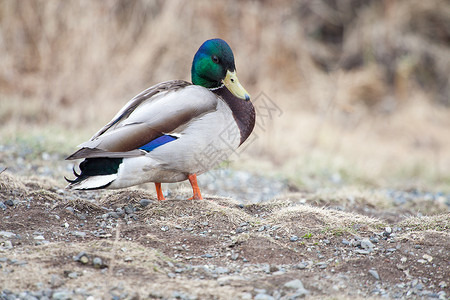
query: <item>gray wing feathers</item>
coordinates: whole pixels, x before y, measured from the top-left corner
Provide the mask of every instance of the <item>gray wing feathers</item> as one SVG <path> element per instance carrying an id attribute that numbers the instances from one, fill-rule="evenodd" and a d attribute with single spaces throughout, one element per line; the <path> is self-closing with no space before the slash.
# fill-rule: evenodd
<path id="1" fill-rule="evenodd" d="M 150 99 L 157 94 L 166 91 L 174 91 L 193 84 L 186 81 L 180 80 L 174 80 L 170 81 L 167 81 L 153 86 L 145 90 L 131 99 L 114 117 L 112 120 L 96 133 L 90 140 L 93 140 L 102 134 L 116 124 L 122 120 L 126 119 L 141 103 Z"/>
<path id="2" fill-rule="evenodd" d="M 160 84 L 148 89 L 135 97 L 104 127 L 88 141 L 78 146 L 82 148 L 66 159 L 71 159 L 95 157 L 129 157 L 143 155 L 144 151 L 137 149 L 163 134 L 178 133 L 202 116 L 217 109 L 217 97 L 207 89 L 182 81 L 171 81 Z"/>

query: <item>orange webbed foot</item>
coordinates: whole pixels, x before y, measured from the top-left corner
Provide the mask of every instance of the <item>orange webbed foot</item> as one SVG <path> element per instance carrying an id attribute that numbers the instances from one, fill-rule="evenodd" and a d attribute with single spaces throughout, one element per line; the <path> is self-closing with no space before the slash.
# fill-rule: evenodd
<path id="1" fill-rule="evenodd" d="M 188 177 L 190 183 L 193 189 L 193 197 L 192 197 L 187 200 L 201 200 L 203 199 L 201 195 L 200 189 L 198 186 L 197 181 L 196 174 L 189 174 Z"/>
<path id="2" fill-rule="evenodd" d="M 159 183 L 155 182 L 155 186 L 157 194 L 157 197 L 158 201 L 165 200 L 165 198 L 162 191 L 161 187 L 161 183 Z"/>

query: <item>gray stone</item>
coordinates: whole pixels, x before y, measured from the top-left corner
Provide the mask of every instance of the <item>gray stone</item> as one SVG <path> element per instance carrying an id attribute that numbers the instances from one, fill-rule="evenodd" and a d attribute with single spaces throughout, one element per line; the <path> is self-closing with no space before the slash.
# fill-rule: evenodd
<path id="1" fill-rule="evenodd" d="M 307 263 L 309 262 L 300 262 L 297 266 L 298 269 L 303 269 L 307 268 L 309 264 Z"/>
<path id="2" fill-rule="evenodd" d="M 17 235 L 11 232 L 4 231 L 0 231 L 0 236 L 2 236 L 6 238 L 16 237 L 15 236 Z"/>
<path id="3" fill-rule="evenodd" d="M 4 243 L 4 248 L 8 249 L 12 249 L 13 247 L 12 242 L 8 240 L 7 239 Z"/>
<path id="4" fill-rule="evenodd" d="M 215 270 L 216 273 L 219 274 L 226 274 L 230 272 L 228 268 L 221 267 L 217 267 Z"/>
<path id="5" fill-rule="evenodd" d="M 57 300 L 64 300 L 71 299 L 73 295 L 72 294 L 70 291 L 57 291 L 53 293 L 52 298 L 52 299 Z"/>
<path id="6" fill-rule="evenodd" d="M 257 294 L 254 298 L 254 300 L 275 300 L 275 298 L 267 294 L 264 294 L 261 293 Z"/>
<path id="7" fill-rule="evenodd" d="M 388 236 L 392 233 L 392 228 L 390 227 L 386 227 L 383 233 L 383 235 Z"/>
<path id="8" fill-rule="evenodd" d="M 127 205 L 129 206 L 125 206 L 124 209 L 126 214 L 130 214 L 134 213 L 134 207 L 131 205 Z"/>
<path id="9" fill-rule="evenodd" d="M 377 271 L 373 269 L 370 269 L 368 272 L 369 274 L 373 276 L 376 280 L 380 280 L 380 279 L 379 275 Z"/>
<path id="10" fill-rule="evenodd" d="M 304 289 L 304 287 L 302 281 L 298 279 L 295 279 L 285 283 L 284 286 L 285 287 L 289 289 L 293 289 L 297 290 L 300 289 Z"/>
<path id="11" fill-rule="evenodd" d="M 50 285 L 53 288 L 57 288 L 63 285 L 65 282 L 61 277 L 55 274 L 53 274 L 52 276 L 51 274 Z"/>
<path id="12" fill-rule="evenodd" d="M 376 237 L 371 237 L 369 240 L 373 243 L 379 243 L 379 239 Z"/>
<path id="13" fill-rule="evenodd" d="M 116 212 L 110 212 L 109 211 L 108 216 L 116 219 L 120 218 L 119 214 Z"/>
<path id="14" fill-rule="evenodd" d="M 372 252 L 374 246 L 372 242 L 368 239 L 366 238 L 361 241 L 361 248 L 370 251 L 368 252 Z"/>
<path id="15" fill-rule="evenodd" d="M 85 264 L 89 261 L 89 259 L 88 255 L 84 252 L 80 252 L 78 255 L 74 256 L 73 255 L 73 260 Z"/>
<path id="16" fill-rule="evenodd" d="M 98 257 L 95 257 L 92 262 L 93 262 L 93 266 L 96 268 L 101 268 L 103 264 L 102 259 Z"/>
<path id="17" fill-rule="evenodd" d="M 141 199 L 139 203 L 142 207 L 145 207 L 153 203 L 154 203 L 154 201 L 149 199 Z"/>
<path id="18" fill-rule="evenodd" d="M 235 230 L 236 233 L 242 233 L 246 231 L 247 229 L 243 227 L 237 227 Z"/>
<path id="19" fill-rule="evenodd" d="M 86 237 L 86 232 L 80 231 L 72 231 L 71 234 L 77 237 L 84 237 L 82 238 Z"/>
<path id="20" fill-rule="evenodd" d="M 290 237 L 290 241 L 293 242 L 297 241 L 299 239 L 298 236 L 293 235 L 293 236 Z"/>

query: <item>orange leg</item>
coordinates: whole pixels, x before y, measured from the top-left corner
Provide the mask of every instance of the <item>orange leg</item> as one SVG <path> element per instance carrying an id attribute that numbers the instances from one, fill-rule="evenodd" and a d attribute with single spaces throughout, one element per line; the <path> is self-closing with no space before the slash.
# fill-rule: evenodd
<path id="1" fill-rule="evenodd" d="M 157 182 L 155 182 L 155 186 L 157 194 L 157 197 L 158 201 L 165 200 L 161 187 L 161 183 Z"/>
<path id="2" fill-rule="evenodd" d="M 203 199 L 201 195 L 200 189 L 198 186 L 197 181 L 196 174 L 189 174 L 188 177 L 190 183 L 193 189 L 193 197 L 188 200 L 201 200 Z"/>

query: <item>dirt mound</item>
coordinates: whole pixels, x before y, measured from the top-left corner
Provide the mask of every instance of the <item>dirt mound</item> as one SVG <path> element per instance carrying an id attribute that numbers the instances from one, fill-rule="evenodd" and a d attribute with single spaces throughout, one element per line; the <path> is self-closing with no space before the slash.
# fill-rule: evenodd
<path id="1" fill-rule="evenodd" d="M 345 211 L 304 203 L 298 194 L 260 204 L 241 205 L 233 199 L 210 197 L 201 201 L 179 200 L 156 201 L 153 193 L 139 189 L 88 193 L 72 193 L 53 186 L 51 182 L 17 177 L 5 172 L 0 175 L 1 199 L 4 204 L 0 229 L 0 255 L 2 295 L 25 293 L 36 296 L 45 295 L 77 298 L 98 297 L 114 297 L 118 299 L 136 299 L 140 297 L 167 299 L 248 299 L 255 297 L 272 297 L 276 299 L 291 299 L 308 295 L 321 298 L 332 294 L 339 298 L 365 298 L 369 296 L 410 297 L 434 296 L 443 298 L 449 291 L 446 280 L 449 276 L 449 214 L 444 214 L 427 217 L 412 217 L 395 224 L 351 211 Z"/>

